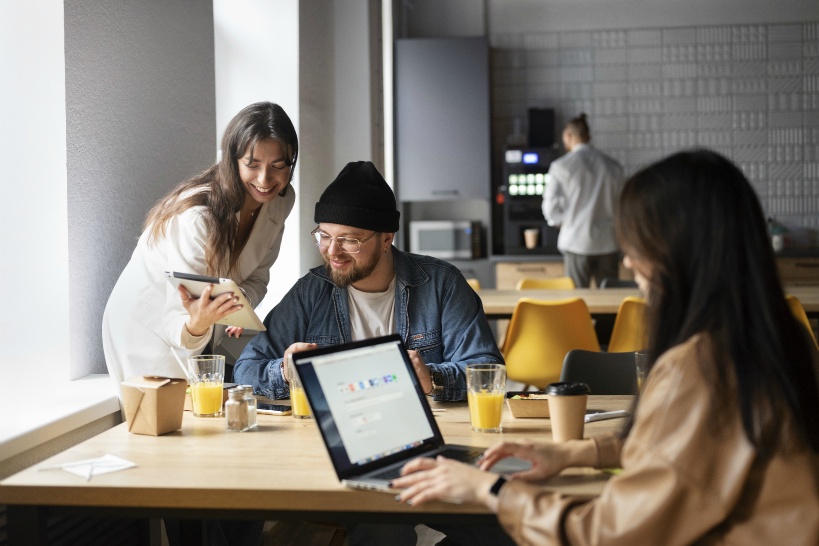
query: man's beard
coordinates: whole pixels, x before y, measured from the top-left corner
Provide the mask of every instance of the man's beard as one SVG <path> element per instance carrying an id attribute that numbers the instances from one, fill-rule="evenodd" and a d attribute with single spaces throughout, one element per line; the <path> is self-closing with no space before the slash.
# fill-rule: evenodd
<path id="1" fill-rule="evenodd" d="M 344 288 L 365 278 L 372 274 L 379 261 L 376 257 L 365 263 L 360 263 L 352 262 L 352 266 L 349 271 L 343 272 L 333 269 L 327 256 L 323 256 L 325 264 L 325 268 L 333 284 L 340 288 Z"/>

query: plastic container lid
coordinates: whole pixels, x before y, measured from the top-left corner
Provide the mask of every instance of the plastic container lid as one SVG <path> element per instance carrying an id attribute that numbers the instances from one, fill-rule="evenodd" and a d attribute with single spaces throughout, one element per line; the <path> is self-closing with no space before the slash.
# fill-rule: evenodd
<path id="1" fill-rule="evenodd" d="M 587 384 L 579 382 L 556 382 L 548 385 L 546 389 L 546 394 L 549 395 L 561 396 L 584 395 L 590 394 L 590 389 Z"/>

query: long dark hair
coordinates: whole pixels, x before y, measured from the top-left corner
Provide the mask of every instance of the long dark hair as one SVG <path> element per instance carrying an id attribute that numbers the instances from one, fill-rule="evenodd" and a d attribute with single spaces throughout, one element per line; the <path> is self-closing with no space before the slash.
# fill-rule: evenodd
<path id="1" fill-rule="evenodd" d="M 279 142 L 286 155 L 286 163 L 290 168 L 291 181 L 297 160 L 299 147 L 296 131 L 289 117 L 279 105 L 271 102 L 258 102 L 243 108 L 229 123 L 224 132 L 221 145 L 222 156 L 219 162 L 195 176 L 183 182 L 162 199 L 148 212 L 143 229 L 150 229 L 149 242 L 165 236 L 168 222 L 176 215 L 194 206 L 206 206 L 204 216 L 207 227 L 206 258 L 210 275 L 227 276 L 232 272 L 239 257 L 238 252 L 232 252 L 237 239 L 238 223 L 235 216 L 244 203 L 246 191 L 239 174 L 238 162 L 249 148 L 252 157 L 256 144 L 263 139 L 271 138 Z M 279 195 L 283 197 L 292 188 L 289 184 Z"/>
<path id="2" fill-rule="evenodd" d="M 638 264 L 650 264 L 648 304 L 649 352 L 654 357 L 700 333 L 707 334 L 712 354 L 700 362 L 716 363 L 702 373 L 712 381 L 715 417 L 720 403 L 738 403 L 745 434 L 761 456 L 769 456 L 781 448 L 790 430 L 796 430 L 797 438 L 819 453 L 819 392 L 811 342 L 786 305 L 761 205 L 750 183 L 735 165 L 717 153 L 702 149 L 677 153 L 646 168 L 629 178 L 621 195 L 616 227 L 622 250 Z M 727 397 L 718 390 L 728 385 L 736 385 L 736 397 Z M 782 425 L 793 422 L 794 429 Z"/>

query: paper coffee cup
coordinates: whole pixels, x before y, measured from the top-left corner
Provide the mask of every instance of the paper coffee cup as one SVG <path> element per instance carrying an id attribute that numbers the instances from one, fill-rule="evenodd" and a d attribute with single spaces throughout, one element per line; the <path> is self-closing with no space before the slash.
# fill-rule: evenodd
<path id="1" fill-rule="evenodd" d="M 588 396 L 590 389 L 585 383 L 567 382 L 550 383 L 546 389 L 548 400 L 553 441 L 560 442 L 575 439 L 582 439 L 584 432 L 584 420 Z"/>
<path id="2" fill-rule="evenodd" d="M 524 229 L 524 239 L 525 245 L 527 249 L 534 249 L 538 244 L 539 235 L 540 233 L 539 229 L 534 228 Z"/>

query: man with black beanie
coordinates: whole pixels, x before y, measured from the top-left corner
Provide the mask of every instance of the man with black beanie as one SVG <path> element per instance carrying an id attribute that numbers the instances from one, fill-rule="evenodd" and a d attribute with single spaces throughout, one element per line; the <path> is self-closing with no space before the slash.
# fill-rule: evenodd
<path id="1" fill-rule="evenodd" d="M 371 162 L 349 162 L 323 193 L 315 207 L 314 221 L 319 225 L 312 233 L 325 264 L 313 269 L 297 282 L 265 319 L 267 330 L 254 337 L 241 354 L 234 368 L 235 381 L 253 385 L 255 392 L 274 399 L 289 399 L 289 389 L 283 366 L 286 357 L 294 352 L 394 333 L 401 334 L 422 387 L 437 400 L 466 400 L 465 366 L 470 363 L 503 362 L 478 298 L 457 268 L 439 259 L 403 252 L 392 246 L 400 216 L 392 190 Z"/>
<path id="2" fill-rule="evenodd" d="M 324 191 L 315 207 L 314 221 L 319 225 L 311 232 L 325 265 L 314 268 L 298 281 L 264 320 L 267 330 L 256 335 L 245 348 L 234 366 L 234 381 L 253 386 L 254 392 L 275 399 L 289 399 L 289 388 L 283 364 L 290 353 L 395 333 L 400 334 L 407 348 L 416 374 L 424 391 L 439 401 L 466 400 L 465 366 L 471 363 L 503 362 L 478 297 L 457 268 L 439 259 L 402 252 L 392 245 L 399 223 L 399 213 L 392 190 L 371 162 L 350 162 Z M 410 526 L 361 524 L 350 527 L 349 544 L 415 544 L 415 535 Z M 471 532 L 465 527 L 452 532 Z M 500 529 L 492 529 L 500 535 L 507 538 Z"/>

